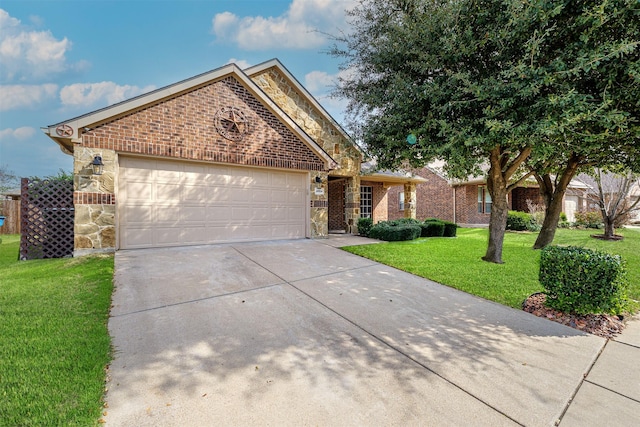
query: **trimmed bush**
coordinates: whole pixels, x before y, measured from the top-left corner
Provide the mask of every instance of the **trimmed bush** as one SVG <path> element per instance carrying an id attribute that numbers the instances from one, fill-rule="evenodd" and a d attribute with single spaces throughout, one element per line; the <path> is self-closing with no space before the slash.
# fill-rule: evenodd
<path id="1" fill-rule="evenodd" d="M 444 231 L 443 236 L 446 237 L 456 237 L 458 225 L 452 222 L 447 221 L 443 221 L 444 225 Z"/>
<path id="2" fill-rule="evenodd" d="M 536 222 L 532 215 L 525 212 L 517 211 L 509 211 L 507 218 L 506 230 L 521 231 L 529 230 L 530 231 L 537 231 L 538 227 Z"/>
<path id="3" fill-rule="evenodd" d="M 374 224 L 369 233 L 369 237 L 386 241 L 399 241 L 412 240 L 420 237 L 421 231 L 420 225 L 397 221 L 385 221 Z"/>
<path id="4" fill-rule="evenodd" d="M 441 237 L 444 235 L 445 227 L 445 222 L 435 219 L 428 219 L 424 221 L 426 222 L 420 224 L 421 230 L 421 237 Z"/>
<path id="5" fill-rule="evenodd" d="M 359 234 L 362 236 L 368 237 L 371 229 L 373 225 L 373 221 L 372 218 L 359 218 L 357 222 L 357 226 Z"/>
<path id="6" fill-rule="evenodd" d="M 580 314 L 599 313 L 619 314 L 623 311 L 627 303 L 626 294 L 628 284 L 624 262 L 620 256 L 573 246 L 566 247 L 548 246 L 541 250 L 539 278 L 547 296 L 545 305 L 561 311 Z"/>
<path id="7" fill-rule="evenodd" d="M 602 216 L 600 212 L 593 210 L 595 211 L 581 212 L 575 212 L 575 225 L 580 227 L 591 228 L 597 229 L 602 228 Z"/>

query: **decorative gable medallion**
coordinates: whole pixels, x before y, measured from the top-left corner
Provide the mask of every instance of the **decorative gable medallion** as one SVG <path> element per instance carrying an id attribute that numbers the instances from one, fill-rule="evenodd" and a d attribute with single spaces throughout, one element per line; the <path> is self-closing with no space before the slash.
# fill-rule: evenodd
<path id="1" fill-rule="evenodd" d="M 234 141 L 240 141 L 249 132 L 249 122 L 242 110 L 236 107 L 223 107 L 215 113 L 215 127 L 219 134 L 225 138 Z"/>

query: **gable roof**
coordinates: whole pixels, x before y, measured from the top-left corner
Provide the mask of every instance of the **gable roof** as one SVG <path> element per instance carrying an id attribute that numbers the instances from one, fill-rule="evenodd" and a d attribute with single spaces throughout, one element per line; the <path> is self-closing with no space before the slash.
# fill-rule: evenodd
<path id="1" fill-rule="evenodd" d="M 324 117 L 346 140 L 350 141 L 353 145 L 361 154 L 365 154 L 364 150 L 347 133 L 342 127 L 324 108 L 315 98 L 276 57 L 275 58 L 247 68 L 243 70 L 249 77 L 253 77 L 271 68 L 277 69 L 280 74 L 286 78 L 291 85 L 296 91 L 307 99 L 313 107 L 317 109 Z"/>
<path id="2" fill-rule="evenodd" d="M 236 78 L 239 82 L 313 151 L 320 158 L 332 169 L 336 166 L 336 161 L 300 127 L 235 64 L 229 64 L 213 70 L 138 96 L 104 108 L 42 128 L 43 132 L 60 145 L 63 151 L 67 153 L 73 153 L 74 143 L 81 142 L 83 132 L 99 125 L 127 115 L 151 105 L 157 104 L 167 99 L 173 98 L 194 90 L 229 76 Z"/>

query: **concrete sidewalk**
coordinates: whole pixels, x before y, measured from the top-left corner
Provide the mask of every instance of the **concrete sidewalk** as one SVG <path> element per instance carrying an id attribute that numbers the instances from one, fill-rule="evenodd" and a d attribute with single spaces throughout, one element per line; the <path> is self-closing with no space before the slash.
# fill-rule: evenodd
<path id="1" fill-rule="evenodd" d="M 298 240 L 117 252 L 116 256 L 115 293 L 109 326 L 116 354 L 109 371 L 107 425 L 487 425 L 568 425 L 614 425 L 635 425 L 640 408 L 637 359 L 640 349 L 637 322 L 631 325 L 619 340 L 610 342 L 502 305 L 496 304 L 338 250 L 332 247 L 367 241 L 343 236 L 326 240 Z"/>

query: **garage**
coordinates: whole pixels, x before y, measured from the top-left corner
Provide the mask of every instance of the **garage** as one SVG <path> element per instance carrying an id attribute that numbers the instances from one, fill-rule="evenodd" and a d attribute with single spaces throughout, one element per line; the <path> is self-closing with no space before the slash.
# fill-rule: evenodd
<path id="1" fill-rule="evenodd" d="M 120 249 L 127 249 L 206 244 L 273 239 L 291 239 L 307 237 L 309 172 L 302 172 L 238 166 L 120 156 L 119 161 L 118 198 L 118 230 Z"/>

